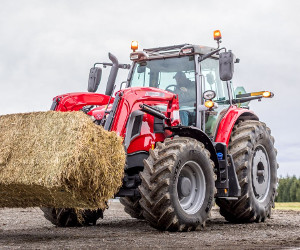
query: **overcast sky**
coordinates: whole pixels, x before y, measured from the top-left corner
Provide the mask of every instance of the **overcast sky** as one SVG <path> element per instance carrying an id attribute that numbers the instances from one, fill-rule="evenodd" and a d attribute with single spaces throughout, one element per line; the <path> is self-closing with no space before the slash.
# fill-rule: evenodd
<path id="1" fill-rule="evenodd" d="M 232 50 L 241 61 L 235 68 L 234 86 L 244 86 L 249 91 L 270 90 L 275 93 L 275 97 L 261 102 L 253 101 L 250 106 L 256 113 L 271 129 L 276 141 L 274 145 L 278 148 L 279 175 L 300 175 L 299 159 L 300 155 L 300 113 L 299 108 L 300 78 L 299 55 L 300 35 L 299 31 L 300 17 L 300 0 L 266 0 L 243 1 L 239 0 L 213 1 L 180 1 L 176 0 L 160 1 L 141 0 L 121 1 L 87 1 L 74 0 L 70 1 L 40 0 L 12 1 L 1 0 L 0 17 L 0 114 L 48 110 L 54 96 L 68 92 L 86 91 L 89 68 L 97 61 L 109 61 L 106 53 L 111 52 L 123 63 L 129 63 L 130 44 L 131 40 L 138 40 L 142 48 L 188 43 L 215 46 L 212 36 L 213 30 L 220 29 L 223 37 L 223 45 Z M 124 72 L 119 76 L 118 81 L 126 80 Z"/>

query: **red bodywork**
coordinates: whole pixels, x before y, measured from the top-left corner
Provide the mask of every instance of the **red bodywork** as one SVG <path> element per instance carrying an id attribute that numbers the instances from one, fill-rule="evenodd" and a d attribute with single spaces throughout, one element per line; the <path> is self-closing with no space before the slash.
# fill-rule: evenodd
<path id="1" fill-rule="evenodd" d="M 165 106 L 165 112 L 163 112 L 167 117 L 172 119 L 167 126 L 175 126 L 179 124 L 179 114 L 175 117 L 173 116 L 173 112 L 179 112 L 178 96 L 170 92 L 155 88 L 147 87 L 142 88 L 140 87 L 134 87 L 119 91 L 115 94 L 121 96 L 121 98 L 110 130 L 115 132 L 124 138 L 126 133 L 126 127 L 130 114 L 136 110 L 140 110 L 140 104 L 146 104 L 152 106 Z M 88 114 L 95 117 L 98 120 L 102 118 L 110 97 L 102 94 L 86 93 L 71 93 L 69 94 L 61 95 L 54 98 L 59 99 L 58 104 L 55 110 L 58 111 L 77 111 L 88 105 L 95 105 L 99 106 L 89 112 Z M 128 154 L 138 151 L 147 151 L 154 146 L 155 143 L 159 141 L 164 141 L 166 133 L 154 133 L 153 129 L 154 125 L 154 117 L 145 113 L 142 123 L 140 135 L 133 139 L 130 144 L 127 151 Z M 110 110 L 112 105 L 109 105 L 108 110 Z M 110 103 L 115 99 L 113 97 Z"/>
<path id="2" fill-rule="evenodd" d="M 100 120 L 104 117 L 105 111 L 110 111 L 112 107 L 112 104 L 109 104 L 107 108 L 107 105 L 103 105 L 95 108 L 93 109 L 89 112 L 87 114 L 94 117 L 96 120 Z"/>
<path id="3" fill-rule="evenodd" d="M 125 139 L 127 121 L 128 121 L 130 114 L 136 110 L 140 110 L 139 104 L 146 104 L 152 106 L 165 106 L 165 110 L 164 114 L 172 120 L 167 126 L 175 126 L 179 124 L 179 115 L 174 117 L 174 111 L 178 112 L 179 109 L 178 96 L 170 92 L 155 88 L 147 87 L 132 87 L 117 92 L 116 95 L 120 95 L 121 97 L 110 131 L 114 131 Z M 77 111 L 88 105 L 99 106 L 89 111 L 88 115 L 94 116 L 96 120 L 102 119 L 110 97 L 102 94 L 88 93 L 69 93 L 55 97 L 58 103 L 55 110 L 58 111 Z M 155 143 L 159 141 L 164 141 L 167 132 L 163 133 L 154 133 L 153 129 L 154 117 L 145 113 L 142 123 L 140 135 L 132 140 L 127 150 L 128 154 L 138 151 L 147 151 L 154 146 Z M 235 106 L 231 106 L 226 113 L 220 122 L 215 138 L 215 142 L 220 142 L 228 144 L 233 127 L 239 117 L 244 114 L 247 113 L 255 116 L 252 111 Z M 110 104 L 107 109 L 109 111 L 115 98 L 111 98 Z"/>
<path id="4" fill-rule="evenodd" d="M 146 104 L 151 106 L 164 105 L 166 108 L 166 112 L 164 112 L 166 116 L 172 119 L 173 117 L 173 111 L 179 110 L 179 106 L 178 99 L 177 95 L 171 93 L 166 91 L 155 88 L 147 87 L 143 88 L 137 87 L 129 88 L 122 91 L 117 92 L 117 95 L 123 94 L 119 104 L 119 108 L 114 116 L 118 118 L 116 120 L 115 118 L 112 124 L 111 131 L 116 131 L 120 136 L 125 137 L 127 121 L 131 113 L 136 110 L 140 110 L 140 104 Z M 143 118 L 142 126 L 140 135 L 133 139 L 130 144 L 127 151 L 128 154 L 138 151 L 148 151 L 156 142 L 160 141 L 164 141 L 165 137 L 165 133 L 154 133 L 153 129 L 154 119 L 152 115 L 145 114 Z M 172 121 L 173 122 L 167 125 L 171 126 L 179 125 L 179 119 L 176 119 Z"/>
<path id="5" fill-rule="evenodd" d="M 246 114 L 250 115 L 256 119 L 258 119 L 254 113 L 254 112 L 247 109 L 239 108 L 234 105 L 229 108 L 219 124 L 218 130 L 215 137 L 215 142 L 220 142 L 224 143 L 228 146 L 229 141 L 233 127 L 240 116 Z"/>

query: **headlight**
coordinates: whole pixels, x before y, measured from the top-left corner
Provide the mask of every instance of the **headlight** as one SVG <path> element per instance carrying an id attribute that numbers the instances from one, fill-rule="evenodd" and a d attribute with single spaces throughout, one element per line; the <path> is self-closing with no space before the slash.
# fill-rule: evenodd
<path id="1" fill-rule="evenodd" d="M 203 93 L 203 98 L 206 100 L 211 100 L 215 98 L 216 94 L 213 90 L 208 90 Z"/>
<path id="2" fill-rule="evenodd" d="M 204 104 L 205 106 L 206 107 L 210 109 L 213 108 L 215 103 L 213 101 L 208 100 L 207 102 L 206 100 Z"/>

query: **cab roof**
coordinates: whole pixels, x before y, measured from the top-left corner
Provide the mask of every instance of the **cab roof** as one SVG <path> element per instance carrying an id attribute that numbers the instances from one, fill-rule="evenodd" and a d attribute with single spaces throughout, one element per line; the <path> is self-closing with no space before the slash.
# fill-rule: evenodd
<path id="1" fill-rule="evenodd" d="M 146 60 L 156 59 L 184 55 L 188 55 L 199 54 L 203 55 L 217 49 L 211 47 L 199 45 L 194 45 L 186 43 L 186 44 L 175 45 L 162 47 L 151 48 L 147 49 L 143 49 L 143 51 L 139 51 L 133 52 L 130 55 L 131 60 L 135 61 Z M 186 49 L 192 49 L 192 52 L 188 53 L 184 53 L 182 52 Z M 215 57 L 219 57 L 216 55 L 212 56 Z"/>

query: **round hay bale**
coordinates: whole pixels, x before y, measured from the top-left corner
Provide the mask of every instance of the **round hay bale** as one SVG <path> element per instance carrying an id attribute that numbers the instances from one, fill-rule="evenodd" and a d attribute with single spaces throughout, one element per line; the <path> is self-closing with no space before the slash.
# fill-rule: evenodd
<path id="1" fill-rule="evenodd" d="M 46 112 L 40 112 L 0 116 L 0 207 L 51 206 L 55 207 L 94 208 L 105 208 L 105 202 L 114 196 L 122 184 L 126 156 L 122 143 L 123 139 L 114 132 L 105 131 L 102 127 L 94 124 L 90 118 L 82 112 L 59 112 L 50 111 Z"/>

